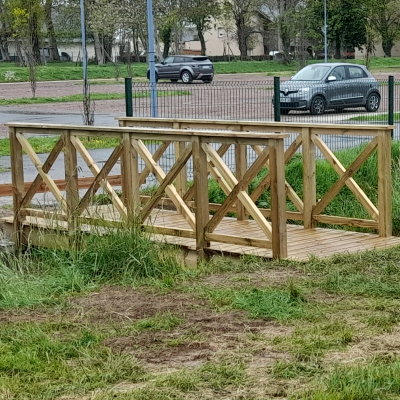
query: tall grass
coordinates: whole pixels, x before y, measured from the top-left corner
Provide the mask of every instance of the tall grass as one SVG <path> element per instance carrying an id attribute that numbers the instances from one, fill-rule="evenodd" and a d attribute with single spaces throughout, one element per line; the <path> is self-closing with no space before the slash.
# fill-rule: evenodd
<path id="1" fill-rule="evenodd" d="M 63 251 L 46 248 L 29 248 L 25 254 L 15 257 L 11 256 L 0 258 L 0 308 L 5 309 L 15 307 L 27 307 L 42 304 L 53 304 L 68 295 L 91 290 L 102 284 L 114 284 L 127 285 L 140 282 L 144 280 L 159 280 L 170 283 L 174 276 L 181 272 L 181 263 L 174 247 L 152 242 L 149 234 L 142 232 L 139 227 L 134 226 L 94 233 L 78 239 L 81 250 L 73 250 Z"/>

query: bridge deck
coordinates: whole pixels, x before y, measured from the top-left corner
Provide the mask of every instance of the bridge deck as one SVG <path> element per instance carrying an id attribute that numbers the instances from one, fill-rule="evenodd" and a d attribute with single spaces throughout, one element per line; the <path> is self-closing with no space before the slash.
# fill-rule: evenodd
<path id="1" fill-rule="evenodd" d="M 312 255 L 324 258 L 340 253 L 354 253 L 377 249 L 382 249 L 400 245 L 400 237 L 380 237 L 375 234 L 323 228 L 305 229 L 299 225 L 287 225 L 288 259 L 303 261 L 307 260 Z M 214 233 L 259 239 L 265 235 L 254 220 L 241 221 L 225 217 Z M 183 216 L 174 211 L 154 209 L 147 221 L 147 225 L 180 229 L 191 229 Z M 229 254 L 250 254 L 268 258 L 272 258 L 272 250 L 263 248 L 211 242 L 210 249 L 214 251 Z M 42 218 L 28 217 L 24 223 L 26 227 L 50 228 L 67 229 L 66 223 L 52 219 L 46 220 Z M 156 241 L 165 241 L 192 250 L 196 249 L 196 240 L 176 236 L 152 235 Z M 90 209 L 87 214 L 110 220 L 119 220 L 119 215 L 112 206 L 100 206 Z M 13 217 L 2 219 L 8 226 L 12 227 Z M 83 229 L 90 230 L 90 226 L 84 225 Z"/>

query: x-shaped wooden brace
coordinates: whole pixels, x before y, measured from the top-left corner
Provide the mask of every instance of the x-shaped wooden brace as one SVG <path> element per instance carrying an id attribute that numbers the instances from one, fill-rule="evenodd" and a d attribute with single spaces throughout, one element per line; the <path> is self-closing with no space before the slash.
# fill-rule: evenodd
<path id="1" fill-rule="evenodd" d="M 304 203 L 298 195 L 286 180 L 285 181 L 286 193 L 288 197 L 292 202 L 300 213 L 304 211 Z M 270 185 L 270 173 L 268 173 L 254 190 L 250 196 L 254 203 Z M 286 165 L 296 152 L 302 143 L 302 136 L 298 135 L 285 152 L 284 160 Z M 262 148 L 259 146 L 252 146 L 256 154 L 259 155 L 262 153 Z M 267 158 L 265 165 L 269 171 L 269 161 Z"/>
<path id="2" fill-rule="evenodd" d="M 243 190 L 257 174 L 268 158 L 268 147 L 265 148 L 250 168 L 246 172 L 240 182 L 237 179 L 214 149 L 208 144 L 205 143 L 201 146 L 206 153 L 209 165 L 209 170 L 214 178 L 228 197 L 210 220 L 206 227 L 207 232 L 213 232 L 217 225 L 221 221 L 232 204 L 237 200 L 239 200 L 258 224 L 268 238 L 272 239 L 272 229 L 270 224 L 264 217 L 260 211 L 251 199 L 247 192 Z"/>
<path id="3" fill-rule="evenodd" d="M 183 200 L 179 195 L 173 183 L 174 180 L 185 165 L 192 153 L 192 144 L 190 143 L 186 146 L 181 155 L 167 174 L 163 170 L 154 159 L 152 155 L 141 140 L 132 140 L 132 145 L 142 158 L 144 161 L 149 171 L 154 174 L 160 185 L 150 199 L 144 206 L 140 214 L 140 218 L 143 223 L 147 218 L 164 192 L 168 195 L 176 207 L 181 213 L 192 229 L 195 230 L 196 225 L 194 216 Z"/>
<path id="4" fill-rule="evenodd" d="M 320 137 L 315 134 L 311 134 L 311 139 L 319 149 L 330 164 L 339 175 L 339 179 L 334 184 L 317 204 L 314 209 L 313 214 L 316 215 L 320 214 L 340 191 L 345 185 L 349 188 L 375 221 L 378 221 L 379 217 L 379 211 L 352 177 L 355 173 L 370 156 L 378 146 L 378 138 L 374 137 L 372 140 L 364 149 L 347 169 L 344 167 Z"/>
<path id="5" fill-rule="evenodd" d="M 64 135 L 61 136 L 47 158 L 43 165 L 34 150 L 26 138 L 21 133 L 17 133 L 16 136 L 21 145 L 22 149 L 24 150 L 31 160 L 38 172 L 38 174 L 22 200 L 21 208 L 27 207 L 43 181 L 45 182 L 50 191 L 54 196 L 64 212 L 67 213 L 67 203 L 54 181 L 48 174 L 48 173 L 62 150 L 64 145 Z"/>

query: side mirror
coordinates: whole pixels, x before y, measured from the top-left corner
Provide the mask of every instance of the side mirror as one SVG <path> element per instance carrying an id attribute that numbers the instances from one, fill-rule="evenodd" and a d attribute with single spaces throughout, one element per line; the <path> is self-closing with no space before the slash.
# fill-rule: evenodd
<path id="1" fill-rule="evenodd" d="M 164 65 L 167 63 L 164 61 L 162 61 L 161 64 Z"/>
<path id="2" fill-rule="evenodd" d="M 328 82 L 336 81 L 338 79 L 336 77 L 331 75 L 331 77 L 330 75 L 327 79 Z"/>

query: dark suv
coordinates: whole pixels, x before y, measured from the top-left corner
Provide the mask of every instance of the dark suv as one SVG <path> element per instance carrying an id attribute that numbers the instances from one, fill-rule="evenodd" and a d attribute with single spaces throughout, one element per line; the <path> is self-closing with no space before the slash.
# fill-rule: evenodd
<path id="1" fill-rule="evenodd" d="M 176 55 L 167 57 L 163 62 L 155 65 L 156 69 L 156 80 L 161 79 L 169 79 L 173 82 L 177 82 L 180 78 L 185 83 L 189 83 L 193 80 L 201 80 L 206 83 L 211 83 L 214 76 L 214 70 L 212 62 L 207 57 L 203 56 Z M 147 78 L 150 79 L 150 72 L 148 68 L 147 74 Z"/>

